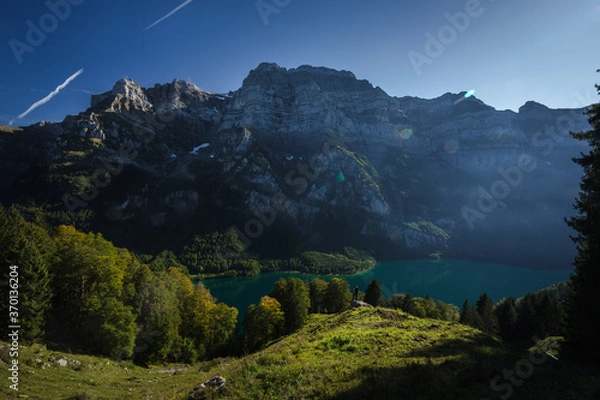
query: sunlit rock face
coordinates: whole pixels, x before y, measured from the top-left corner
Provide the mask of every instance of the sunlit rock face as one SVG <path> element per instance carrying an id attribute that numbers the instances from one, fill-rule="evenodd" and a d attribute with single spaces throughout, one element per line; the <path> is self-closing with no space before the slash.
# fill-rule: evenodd
<path id="1" fill-rule="evenodd" d="M 304 66 L 288 70 L 273 64 L 261 64 L 244 80 L 242 88 L 236 92 L 223 118 L 222 130 L 243 126 L 257 133 L 260 137 L 275 143 L 279 142 L 281 147 L 315 147 L 314 142 L 318 142 L 328 135 L 343 137 L 348 141 L 356 141 L 366 137 L 373 143 L 394 144 L 389 140 L 399 133 L 398 126 L 405 118 L 402 111 L 398 108 L 397 101 L 378 88 L 373 88 L 369 82 L 357 79 L 351 72 Z"/>
<path id="2" fill-rule="evenodd" d="M 307 66 L 289 69 L 265 62 L 250 72 L 239 89 L 226 95 L 208 92 L 182 80 L 145 89 L 130 79 L 119 80 L 109 92 L 92 96 L 91 107 L 77 116 L 67 116 L 62 123 L 43 123 L 24 128 L 21 132 L 0 134 L 1 201 L 41 201 L 41 192 L 56 209 L 65 209 L 65 195 L 80 199 L 79 208 L 91 209 L 113 240 L 132 243 L 123 222 L 153 229 L 183 226 L 181 237 L 174 235 L 172 241 L 185 240 L 191 233 L 236 227 L 243 233 L 253 225 L 251 246 L 265 250 L 275 240 L 289 251 L 310 248 L 333 248 L 348 244 L 375 252 L 382 257 L 423 257 L 435 252 L 444 256 L 509 262 L 534 267 L 565 267 L 573 252 L 562 217 L 570 214 L 582 172 L 570 159 L 586 149 L 567 132 L 590 129 L 582 110 L 554 110 L 530 101 L 516 112 L 495 110 L 469 93 L 445 94 L 437 98 L 393 97 L 350 72 Z M 152 249 L 152 238 L 138 245 Z M 94 176 L 111 176 L 100 185 Z"/>

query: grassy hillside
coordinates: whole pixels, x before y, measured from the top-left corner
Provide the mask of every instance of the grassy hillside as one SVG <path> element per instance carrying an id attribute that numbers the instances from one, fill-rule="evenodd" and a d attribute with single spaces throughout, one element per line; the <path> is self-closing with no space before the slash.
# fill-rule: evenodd
<path id="1" fill-rule="evenodd" d="M 148 369 L 135 366 L 130 362 L 120 362 L 94 357 L 55 352 L 38 345 L 21 349 L 19 356 L 20 374 L 19 393 L 9 390 L 7 380 L 0 386 L 0 398 L 57 399 L 165 399 L 183 400 L 192 388 L 216 375 L 224 376 L 228 384 L 218 395 L 208 398 L 239 399 L 466 399 L 499 398 L 512 390 L 511 399 L 593 399 L 600 394 L 600 372 L 547 357 L 527 371 L 528 350 L 508 347 L 501 342 L 467 326 L 430 319 L 412 317 L 400 311 L 377 308 L 364 308 L 333 315 L 311 315 L 308 324 L 298 332 L 282 339 L 259 352 L 242 358 L 218 359 L 190 366 L 165 366 Z M 498 391 L 493 391 L 489 385 L 496 375 L 520 367 L 525 378 L 514 377 L 515 385 L 504 379 L 497 380 Z M 2 342 L 0 353 L 4 372 L 10 360 L 6 344 Z M 543 359 L 538 353 L 536 360 Z"/>

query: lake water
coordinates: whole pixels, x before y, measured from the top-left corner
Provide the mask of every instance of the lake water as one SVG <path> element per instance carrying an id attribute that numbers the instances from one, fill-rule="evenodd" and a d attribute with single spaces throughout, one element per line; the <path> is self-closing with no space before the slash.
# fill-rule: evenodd
<path id="1" fill-rule="evenodd" d="M 348 281 L 352 289 L 357 284 L 361 291 L 365 291 L 369 282 L 375 279 L 379 279 L 386 298 L 393 294 L 410 292 L 413 297 L 424 297 L 427 293 L 434 299 L 461 306 L 464 300 L 468 299 L 471 304 L 475 302 L 481 293 L 486 292 L 494 302 L 509 296 L 520 297 L 527 293 L 538 290 L 558 282 L 568 280 L 571 272 L 567 270 L 535 270 L 490 263 L 475 263 L 468 261 L 443 259 L 445 260 L 413 260 L 379 263 L 372 269 L 361 274 L 340 276 Z M 258 304 L 260 298 L 270 292 L 275 281 L 281 278 L 297 277 L 309 281 L 318 278 L 328 281 L 337 276 L 319 276 L 281 272 L 261 274 L 255 277 L 241 277 L 205 280 L 204 284 L 219 301 L 238 308 L 241 318 L 250 304 Z"/>

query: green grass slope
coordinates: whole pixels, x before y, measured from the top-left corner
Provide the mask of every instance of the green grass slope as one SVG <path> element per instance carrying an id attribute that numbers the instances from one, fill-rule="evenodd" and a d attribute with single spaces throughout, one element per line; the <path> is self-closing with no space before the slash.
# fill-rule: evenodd
<path id="1" fill-rule="evenodd" d="M 57 399 L 166 399 L 183 400 L 192 388 L 216 375 L 223 376 L 227 381 L 226 388 L 208 398 L 233 399 L 478 399 L 486 398 L 537 399 L 593 399 L 600 394 L 599 371 L 537 354 L 535 364 L 527 362 L 529 355 L 526 349 L 513 348 L 479 331 L 460 324 L 413 317 L 399 311 L 377 308 L 362 308 L 335 315 L 312 315 L 306 326 L 296 333 L 281 339 L 260 352 L 239 358 L 217 359 L 191 366 L 166 366 L 149 369 L 135 366 L 130 362 L 117 362 L 101 358 L 53 352 L 38 345 L 19 349 L 19 392 L 10 390 L 6 378 L 0 389 L 0 398 Z M 2 368 L 6 373 L 10 360 L 6 344 L 2 342 L 0 350 Z M 519 372 L 511 379 L 498 378 L 493 389 L 495 377 L 511 370 Z"/>

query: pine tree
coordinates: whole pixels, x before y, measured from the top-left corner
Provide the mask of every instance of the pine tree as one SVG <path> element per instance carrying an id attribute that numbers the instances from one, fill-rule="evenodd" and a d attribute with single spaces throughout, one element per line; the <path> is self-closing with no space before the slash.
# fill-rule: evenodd
<path id="1" fill-rule="evenodd" d="M 9 248 L 12 242 L 12 236 L 14 233 L 14 228 L 12 222 L 9 217 L 5 211 L 3 206 L 0 204 L 0 266 L 2 269 L 2 273 L 4 274 L 6 268 L 9 264 L 13 263 L 9 258 Z M 3 276 L 2 279 L 7 279 Z M 4 304 L 7 302 L 3 300 Z"/>
<path id="2" fill-rule="evenodd" d="M 538 331 L 546 335 L 562 335 L 563 316 L 559 305 L 556 299 L 548 293 L 543 293 L 538 303 L 538 312 L 539 326 Z"/>
<path id="3" fill-rule="evenodd" d="M 45 333 L 47 316 L 51 306 L 52 293 L 51 288 L 51 281 L 47 262 L 34 243 L 27 240 L 22 242 L 21 255 L 19 258 L 19 274 L 20 288 L 19 294 L 20 300 L 20 321 L 23 328 L 23 336 L 26 340 L 35 341 L 41 340 Z"/>
<path id="4" fill-rule="evenodd" d="M 311 303 L 311 313 L 318 313 L 323 305 L 324 298 L 327 288 L 328 283 L 320 279 L 313 279 L 309 285 L 309 292 Z"/>
<path id="5" fill-rule="evenodd" d="M 326 312 L 331 313 L 339 313 L 351 307 L 352 296 L 348 282 L 344 279 L 338 278 L 333 278 L 328 284 L 323 303 Z"/>
<path id="6" fill-rule="evenodd" d="M 475 306 L 471 306 L 465 298 L 459 320 L 460 323 L 479 329 L 483 329 L 483 322 Z"/>
<path id="7" fill-rule="evenodd" d="M 518 309 L 517 330 L 516 335 L 518 339 L 530 340 L 535 335 L 540 335 L 544 336 L 546 332 L 538 332 L 539 323 L 537 313 L 537 303 L 536 296 L 532 293 L 527 293 L 520 302 Z"/>
<path id="8" fill-rule="evenodd" d="M 590 151 L 572 160 L 583 167 L 584 174 L 580 186 L 581 190 L 574 206 L 579 214 L 567 220 L 568 225 L 576 231 L 577 235 L 571 238 L 576 243 L 578 252 L 574 260 L 575 271 L 571 276 L 570 283 L 571 291 L 566 300 L 567 326 L 567 347 L 573 356 L 581 359 L 586 358 L 594 362 L 600 363 L 600 310 L 597 305 L 597 291 L 600 283 L 600 108 L 600 102 L 588 108 L 587 113 L 592 129 L 586 132 L 572 133 L 573 138 L 589 143 Z M 600 95 L 600 85 L 596 85 L 596 89 Z"/>
<path id="9" fill-rule="evenodd" d="M 499 335 L 499 327 L 498 320 L 494 312 L 494 304 L 491 298 L 485 293 L 483 293 L 476 302 L 475 307 L 481 319 L 481 324 L 482 324 L 479 328 L 483 331 L 491 335 Z"/>
<path id="10" fill-rule="evenodd" d="M 403 311 L 413 315 L 416 313 L 416 307 L 414 301 L 411 296 L 409 292 L 407 292 L 404 297 L 402 307 L 401 307 Z"/>
<path id="11" fill-rule="evenodd" d="M 500 333 L 501 337 L 505 340 L 514 340 L 516 333 L 516 327 L 518 315 L 517 310 L 516 303 L 516 299 L 512 296 L 500 302 L 496 308 L 495 312 L 498 319 L 500 329 Z"/>
<path id="12" fill-rule="evenodd" d="M 366 302 L 374 306 L 380 306 L 384 302 L 382 289 L 379 281 L 376 279 L 371 281 L 368 286 L 365 293 L 365 302 Z"/>
<path id="13" fill-rule="evenodd" d="M 404 298 L 404 295 L 400 294 L 393 294 L 391 298 L 387 302 L 389 307 L 396 309 L 401 309 L 402 307 L 403 302 Z"/>
<path id="14" fill-rule="evenodd" d="M 463 302 L 462 309 L 460 315 L 459 322 L 462 324 L 472 326 L 473 322 L 474 322 L 472 312 L 472 308 L 469 303 L 467 299 Z"/>
<path id="15" fill-rule="evenodd" d="M 4 280 L 9 278 L 5 275 L 10 265 L 14 265 L 19 279 L 10 283 L 18 284 L 19 302 L 18 320 L 23 328 L 22 333 L 24 340 L 33 342 L 42 339 L 45 333 L 47 320 L 52 298 L 50 266 L 55 251 L 54 243 L 45 229 L 25 221 L 16 208 L 12 207 L 7 215 L 2 208 L 0 212 L 0 226 L 3 230 L 0 234 L 0 265 L 5 276 Z M 6 307 L 8 300 L 7 298 L 0 310 L 3 316 L 8 316 Z M 4 332 L 1 327 L 0 331 Z"/>
<path id="16" fill-rule="evenodd" d="M 7 213 L 0 204 L 0 280 L 6 281 L 10 285 L 16 283 L 13 281 L 9 281 L 9 275 L 12 267 L 17 269 L 16 273 L 18 273 L 18 253 L 16 246 L 19 240 L 24 240 L 22 224 L 22 219 L 19 213 L 12 207 Z M 8 328 L 9 324 L 9 298 L 10 290 L 0 290 L 2 297 L 0 300 L 0 334 L 4 339 L 9 332 Z"/>

